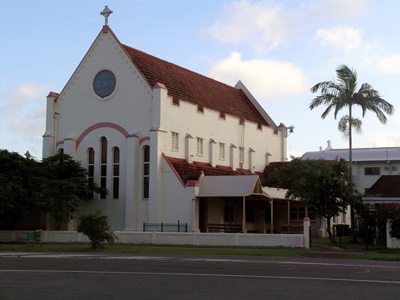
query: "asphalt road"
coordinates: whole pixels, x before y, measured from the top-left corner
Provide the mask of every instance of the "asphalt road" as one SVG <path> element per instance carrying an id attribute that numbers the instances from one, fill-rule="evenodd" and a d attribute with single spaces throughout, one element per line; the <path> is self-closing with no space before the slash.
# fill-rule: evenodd
<path id="1" fill-rule="evenodd" d="M 15 299 L 175 299 L 333 299 L 400 299 L 400 262 L 380 262 L 343 260 L 337 259 L 251 257 L 162 255 L 156 256 L 144 255 L 92 254 L 5 253 L 0 251 L 0 300 Z"/>

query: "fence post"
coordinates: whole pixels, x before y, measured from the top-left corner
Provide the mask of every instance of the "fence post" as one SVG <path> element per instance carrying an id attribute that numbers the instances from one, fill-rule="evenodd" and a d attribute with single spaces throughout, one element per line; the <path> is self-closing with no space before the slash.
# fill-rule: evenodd
<path id="1" fill-rule="evenodd" d="M 163 223 L 161 223 L 161 232 L 163 232 Z"/>
<path id="2" fill-rule="evenodd" d="M 304 239 L 303 237 L 304 243 L 304 248 L 308 249 L 309 248 L 311 247 L 311 242 L 310 225 L 310 219 L 308 218 L 304 218 L 303 223 L 303 233 Z"/>
<path id="3" fill-rule="evenodd" d="M 178 219 L 178 232 L 180 232 L 180 221 Z"/>
<path id="4" fill-rule="evenodd" d="M 144 222 L 143 224 L 143 232 L 145 232 L 146 231 L 145 224 Z"/>

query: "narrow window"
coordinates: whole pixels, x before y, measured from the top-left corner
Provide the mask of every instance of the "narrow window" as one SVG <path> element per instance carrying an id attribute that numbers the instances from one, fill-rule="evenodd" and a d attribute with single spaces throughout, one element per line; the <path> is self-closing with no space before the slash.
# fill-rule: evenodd
<path id="1" fill-rule="evenodd" d="M 203 138 L 197 138 L 197 155 L 199 156 L 203 156 Z"/>
<path id="2" fill-rule="evenodd" d="M 219 159 L 221 160 L 225 160 L 225 143 L 219 143 Z"/>
<path id="3" fill-rule="evenodd" d="M 171 149 L 174 151 L 178 151 L 178 146 L 179 148 L 178 141 L 178 136 L 179 136 L 177 132 L 172 132 L 172 144 Z"/>
<path id="4" fill-rule="evenodd" d="M 244 147 L 239 147 L 239 167 L 242 168 L 243 168 L 244 160 Z"/>
<path id="5" fill-rule="evenodd" d="M 95 153 L 93 148 L 89 148 L 88 151 L 88 180 L 89 186 L 93 185 L 94 181 L 94 157 Z"/>
<path id="6" fill-rule="evenodd" d="M 104 137 L 102 137 L 101 140 L 101 156 L 100 175 L 100 186 L 105 189 L 106 189 L 107 185 L 107 139 Z M 106 197 L 106 192 L 102 192 L 100 195 L 101 199 L 105 199 Z"/>
<path id="7" fill-rule="evenodd" d="M 144 146 L 143 151 L 143 199 L 148 199 L 149 197 L 149 193 L 150 173 L 150 147 L 148 146 Z"/>
<path id="8" fill-rule="evenodd" d="M 114 199 L 118 199 L 119 197 L 119 185 L 120 165 L 120 151 L 118 147 L 115 147 L 113 153 L 113 197 Z"/>

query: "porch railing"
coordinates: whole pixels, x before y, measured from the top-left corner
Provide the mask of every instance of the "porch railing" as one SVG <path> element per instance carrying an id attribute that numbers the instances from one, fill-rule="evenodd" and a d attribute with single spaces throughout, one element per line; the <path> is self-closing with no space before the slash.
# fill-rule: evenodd
<path id="1" fill-rule="evenodd" d="M 210 224 L 209 222 L 208 227 L 208 232 L 213 233 L 217 232 L 222 233 L 241 233 L 242 231 L 242 225 L 238 224 Z"/>
<path id="2" fill-rule="evenodd" d="M 143 231 L 146 232 L 188 232 L 188 223 L 180 223 L 180 221 L 176 222 L 178 223 L 143 223 Z"/>

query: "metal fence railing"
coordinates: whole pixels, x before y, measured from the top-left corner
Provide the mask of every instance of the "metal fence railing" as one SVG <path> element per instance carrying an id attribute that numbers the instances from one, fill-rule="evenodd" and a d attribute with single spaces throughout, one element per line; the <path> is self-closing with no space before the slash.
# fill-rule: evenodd
<path id="1" fill-rule="evenodd" d="M 146 232 L 188 232 L 188 223 L 180 223 L 180 221 L 176 222 L 178 223 L 143 223 L 143 231 Z"/>

